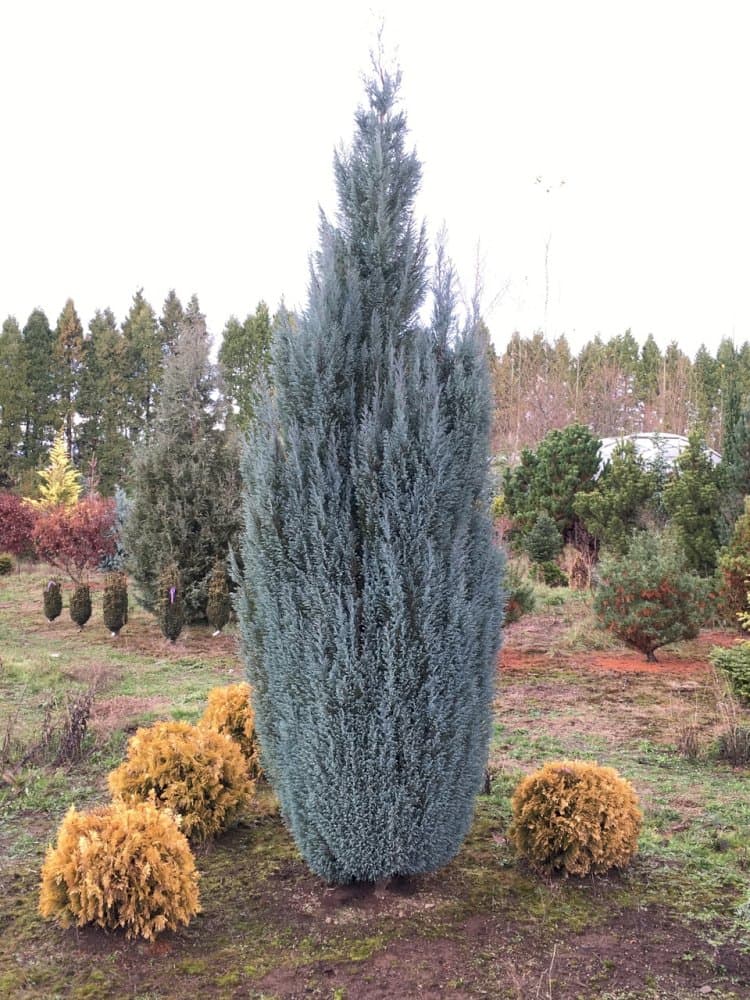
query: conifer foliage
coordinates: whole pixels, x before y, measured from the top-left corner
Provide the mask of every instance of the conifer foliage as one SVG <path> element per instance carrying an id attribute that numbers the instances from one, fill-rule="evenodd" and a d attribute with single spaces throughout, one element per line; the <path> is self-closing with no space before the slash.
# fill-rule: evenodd
<path id="1" fill-rule="evenodd" d="M 413 205 L 422 172 L 415 154 L 406 149 L 406 121 L 397 104 L 398 78 L 377 67 L 366 85 L 366 106 L 358 111 L 353 146 L 334 161 L 339 207 L 337 225 L 322 217 L 308 305 L 295 331 L 282 315 L 274 333 L 272 373 L 274 389 L 262 398 L 243 462 L 246 523 L 242 549 L 244 566 L 238 609 L 265 768 L 299 847 L 313 870 L 331 882 L 367 881 L 434 870 L 455 855 L 471 822 L 475 795 L 482 787 L 490 727 L 490 708 L 501 617 L 500 556 L 493 547 L 486 478 L 490 410 L 485 347 L 474 323 L 462 331 L 455 320 L 452 271 L 439 253 L 434 282 L 435 303 L 430 327 L 422 328 L 418 316 L 427 287 L 425 234 L 415 219 Z"/>
<path id="2" fill-rule="evenodd" d="M 169 565 L 162 573 L 159 581 L 158 612 L 159 625 L 164 636 L 174 643 L 181 633 L 184 623 L 183 588 L 181 575 L 176 565 Z"/>
<path id="3" fill-rule="evenodd" d="M 132 501 L 125 526 L 124 543 L 130 571 L 136 582 L 140 601 L 148 610 L 155 610 L 159 575 L 163 567 L 174 560 L 182 573 L 185 618 L 187 622 L 205 621 L 208 583 L 216 558 L 225 559 L 239 526 L 239 456 L 232 439 L 222 427 L 224 416 L 223 406 L 216 398 L 216 373 L 209 357 L 210 340 L 196 298 L 192 299 L 180 324 L 175 348 L 166 365 L 151 438 L 136 454 L 132 474 Z"/>

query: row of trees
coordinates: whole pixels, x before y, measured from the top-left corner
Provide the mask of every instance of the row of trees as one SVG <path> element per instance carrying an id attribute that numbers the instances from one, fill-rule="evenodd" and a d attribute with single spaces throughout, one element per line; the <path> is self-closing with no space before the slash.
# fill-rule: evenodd
<path id="1" fill-rule="evenodd" d="M 13 316 L 6 319 L 0 332 L 0 485 L 29 484 L 29 472 L 41 465 L 57 428 L 64 426 L 68 452 L 81 468 L 96 454 L 105 496 L 124 480 L 135 446 L 149 435 L 155 418 L 165 361 L 173 351 L 182 320 L 192 321 L 201 311 L 194 296 L 185 308 L 172 290 L 158 315 L 139 290 L 121 326 L 109 309 L 98 310 L 85 331 L 72 300 L 68 300 L 53 328 L 42 310 L 34 310 L 22 328 Z M 493 452 L 515 461 L 524 447 L 536 445 L 548 431 L 579 421 L 602 437 L 645 431 L 685 433 L 698 427 L 710 446 L 721 449 L 750 397 L 750 345 L 736 346 L 726 337 L 713 354 L 702 346 L 692 360 L 673 342 L 663 352 L 650 335 L 641 347 L 629 331 L 604 342 L 597 336 L 574 355 L 564 335 L 551 344 L 541 332 L 525 338 L 516 332 L 502 353 L 489 352 L 494 392 Z M 273 321 L 263 301 L 243 321 L 231 316 L 223 330 L 219 355 L 220 387 L 227 411 L 244 430 L 252 419 L 257 401 L 256 379 L 268 366 Z"/>
<path id="2" fill-rule="evenodd" d="M 0 333 L 0 486 L 20 485 L 20 492 L 27 493 L 33 488 L 33 471 L 43 464 L 57 430 L 63 428 L 67 452 L 82 469 L 96 456 L 102 493 L 109 495 L 125 479 L 136 447 L 149 438 L 157 416 L 166 362 L 174 352 L 182 327 L 204 323 L 197 298 L 193 296 L 185 308 L 172 290 L 158 315 L 139 290 L 121 326 L 110 309 L 98 310 L 85 331 L 72 299 L 67 301 L 54 327 L 42 310 L 35 309 L 22 328 L 14 317 L 7 317 Z M 238 427 L 245 427 L 254 410 L 254 379 L 267 365 L 272 323 L 267 306 L 263 302 L 243 322 L 232 316 L 224 329 L 219 359 L 220 377 L 213 390 L 222 396 L 225 409 Z"/>
<path id="3" fill-rule="evenodd" d="M 564 335 L 551 344 L 541 332 L 526 338 L 514 333 L 503 353 L 491 355 L 495 402 L 493 442 L 494 452 L 515 461 L 523 448 L 537 445 L 548 431 L 577 422 L 590 427 L 596 435 L 604 437 L 643 432 L 686 433 L 698 428 L 710 446 L 720 450 L 743 408 L 750 402 L 750 345 L 746 342 L 739 347 L 725 337 L 713 354 L 702 345 L 693 360 L 673 342 L 662 352 L 651 334 L 641 346 L 629 331 L 604 342 L 598 335 L 575 355 Z"/>

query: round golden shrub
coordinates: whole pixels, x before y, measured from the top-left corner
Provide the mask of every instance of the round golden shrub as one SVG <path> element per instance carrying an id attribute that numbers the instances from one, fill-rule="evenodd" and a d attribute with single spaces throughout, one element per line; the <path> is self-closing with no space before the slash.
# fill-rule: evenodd
<path id="1" fill-rule="evenodd" d="M 250 779 L 246 763 L 239 745 L 225 735 L 209 729 L 177 721 L 166 721 L 137 731 L 128 743 L 126 761 L 109 774 L 109 787 L 113 796 L 127 802 L 143 801 L 154 795 L 156 806 L 165 806 L 181 817 L 181 827 L 187 837 L 199 841 L 205 840 L 223 831 L 250 802 L 254 791 L 254 782 Z"/>
<path id="2" fill-rule="evenodd" d="M 535 867 L 546 871 L 561 870 L 574 875 L 597 873 L 626 866 L 636 851 L 642 816 L 634 788 L 612 768 L 584 761 L 563 761 L 549 763 L 520 782 L 512 798 L 513 820 L 509 834 L 518 852 Z"/>
<path id="3" fill-rule="evenodd" d="M 175 930 L 181 924 L 185 925 L 199 912 L 198 875 L 188 842 L 170 811 L 157 809 L 152 801 L 129 805 L 116 801 L 107 806 L 90 812 L 78 812 L 71 807 L 60 826 L 56 846 L 48 848 L 41 873 L 40 912 L 43 917 L 56 919 L 61 926 L 93 924 L 109 930 L 123 928 L 128 938 L 139 936 L 151 940 L 164 929 Z"/>
<path id="4" fill-rule="evenodd" d="M 247 761 L 251 778 L 258 779 L 262 773 L 259 761 L 259 746 L 254 725 L 254 714 L 251 702 L 251 688 L 247 682 L 214 688 L 209 692 L 207 706 L 200 720 L 199 725 L 222 733 L 238 743 Z"/>

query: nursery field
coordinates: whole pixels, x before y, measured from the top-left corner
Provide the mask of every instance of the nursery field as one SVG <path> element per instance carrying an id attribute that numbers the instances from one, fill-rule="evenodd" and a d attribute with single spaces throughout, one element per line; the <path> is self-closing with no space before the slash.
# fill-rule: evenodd
<path id="1" fill-rule="evenodd" d="M 0 579 L 0 997 L 158 1000 L 190 996 L 216 998 L 363 1000 L 390 997 L 591 1000 L 750 998 L 750 767 L 730 764 L 717 753 L 718 741 L 733 723 L 750 724 L 750 710 L 735 705 L 707 661 L 711 646 L 735 642 L 735 633 L 714 631 L 660 653 L 657 665 L 617 646 L 594 628 L 588 595 L 544 590 L 535 614 L 508 628 L 500 665 L 491 756 L 492 792 L 480 798 L 473 830 L 458 857 L 446 869 L 418 880 L 365 887 L 330 888 L 308 872 L 284 828 L 270 790 L 261 788 L 254 807 L 230 832 L 196 850 L 202 910 L 187 929 L 144 943 L 94 929 L 62 930 L 37 915 L 39 873 L 46 848 L 70 805 L 85 808 L 107 801 L 106 774 L 121 761 L 129 734 L 159 718 L 197 720 L 210 688 L 243 679 L 232 630 L 214 639 L 207 628 L 187 628 L 174 646 L 163 639 L 151 617 L 135 607 L 119 638 L 112 638 L 101 623 L 101 594 L 93 586 L 94 617 L 81 633 L 64 613 L 50 625 L 41 612 L 44 571 L 28 569 Z M 635 785 L 645 815 L 639 853 L 624 872 L 582 879 L 538 876 L 516 858 L 507 838 L 511 794 L 519 779 L 547 760 L 589 759 L 615 767 Z M 59 760 L 71 737 L 64 720 L 84 716 L 90 711 L 81 760 Z"/>

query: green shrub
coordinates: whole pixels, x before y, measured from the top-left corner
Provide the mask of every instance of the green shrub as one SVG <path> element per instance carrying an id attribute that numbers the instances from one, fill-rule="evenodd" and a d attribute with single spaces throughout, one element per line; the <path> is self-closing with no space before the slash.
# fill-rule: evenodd
<path id="1" fill-rule="evenodd" d="M 103 594 L 103 618 L 105 626 L 113 635 L 117 635 L 128 619 L 128 600 L 127 579 L 123 573 L 110 573 L 105 578 L 105 584 Z"/>
<path id="2" fill-rule="evenodd" d="M 553 560 L 540 563 L 534 564 L 531 571 L 537 582 L 544 583 L 546 586 L 554 588 L 567 586 L 568 582 L 568 578 L 558 565 Z"/>
<path id="3" fill-rule="evenodd" d="M 127 938 L 139 936 L 151 940 L 164 929 L 175 930 L 181 924 L 186 925 L 200 909 L 198 897 L 198 875 L 189 845 L 170 812 L 158 810 L 151 801 L 132 805 L 115 802 L 91 812 L 81 814 L 71 807 L 60 826 L 56 846 L 48 848 L 41 875 L 40 912 L 43 917 L 55 919 L 63 928 L 93 924 L 107 930 L 124 929 Z"/>
<path id="4" fill-rule="evenodd" d="M 217 631 L 221 631 L 229 620 L 231 609 L 231 601 L 225 563 L 221 559 L 214 566 L 209 582 L 207 599 L 206 614 L 209 624 Z"/>
<path id="5" fill-rule="evenodd" d="M 726 619 L 735 623 L 737 614 L 748 608 L 747 595 L 748 582 L 750 578 L 750 496 L 745 498 L 744 511 L 736 521 L 731 539 L 727 547 L 721 551 L 718 561 L 718 572 L 720 579 L 720 597 Z"/>
<path id="6" fill-rule="evenodd" d="M 636 851 L 642 816 L 635 791 L 614 769 L 583 761 L 563 761 L 549 763 L 520 782 L 512 798 L 513 819 L 509 835 L 519 853 L 535 867 L 546 872 L 557 870 L 574 875 L 605 872 L 612 868 L 624 868 Z"/>
<path id="7" fill-rule="evenodd" d="M 504 582 L 504 591 L 506 595 L 506 600 L 504 612 L 504 623 L 508 624 L 518 621 L 524 615 L 533 612 L 535 605 L 535 598 L 533 588 L 515 567 L 508 565 Z"/>
<path id="8" fill-rule="evenodd" d="M 715 647 L 711 650 L 710 659 L 712 664 L 725 673 L 735 695 L 744 701 L 750 702 L 750 641 L 742 641 L 729 648 Z"/>
<path id="9" fill-rule="evenodd" d="M 180 634 L 184 624 L 182 581 L 178 568 L 174 565 L 170 565 L 162 573 L 159 580 L 158 605 L 158 618 L 162 634 L 174 644 Z"/>
<path id="10" fill-rule="evenodd" d="M 44 608 L 45 617 L 51 622 L 61 614 L 62 608 L 62 591 L 60 581 L 56 579 L 50 579 L 45 586 L 43 594 Z"/>
<path id="11" fill-rule="evenodd" d="M 537 516 L 533 525 L 524 540 L 524 548 L 533 562 L 543 564 L 553 562 L 562 550 L 563 540 L 555 522 L 545 511 L 541 511 Z"/>
<path id="12" fill-rule="evenodd" d="M 7 553 L 0 553 L 0 576 L 9 575 L 13 569 L 13 563 L 12 556 Z"/>
<path id="13" fill-rule="evenodd" d="M 157 806 L 167 808 L 180 815 L 184 834 L 194 840 L 205 840 L 223 831 L 250 802 L 254 791 L 254 783 L 249 777 L 247 763 L 239 745 L 229 737 L 210 728 L 192 726 L 186 722 L 166 721 L 138 730 L 128 743 L 126 760 L 108 776 L 109 787 L 113 796 L 126 802 L 147 801 L 153 794 Z"/>
<path id="14" fill-rule="evenodd" d="M 71 598 L 69 610 L 70 616 L 74 623 L 81 629 L 91 617 L 92 607 L 89 584 L 78 584 L 75 589 Z"/>
<path id="15" fill-rule="evenodd" d="M 635 538 L 624 556 L 611 556 L 600 564 L 600 581 L 594 596 L 594 609 L 601 623 L 626 644 L 644 653 L 648 661 L 656 662 L 655 650 L 668 644 L 695 637 L 705 619 L 709 584 L 685 567 L 684 557 L 668 537 L 643 534 Z"/>

